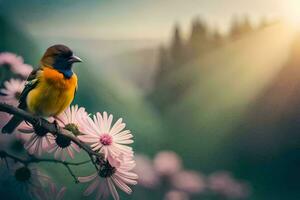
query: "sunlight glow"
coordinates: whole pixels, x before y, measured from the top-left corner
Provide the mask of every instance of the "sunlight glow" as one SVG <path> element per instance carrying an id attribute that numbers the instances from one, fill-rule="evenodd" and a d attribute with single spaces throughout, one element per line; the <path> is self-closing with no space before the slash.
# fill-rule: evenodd
<path id="1" fill-rule="evenodd" d="M 285 15 L 288 21 L 294 25 L 300 28 L 300 0 L 288 0 L 290 1 L 286 1 L 287 6 L 286 8 Z"/>

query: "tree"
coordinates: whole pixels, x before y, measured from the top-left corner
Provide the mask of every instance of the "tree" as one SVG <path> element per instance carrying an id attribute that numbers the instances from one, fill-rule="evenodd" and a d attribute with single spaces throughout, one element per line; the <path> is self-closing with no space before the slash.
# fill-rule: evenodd
<path id="1" fill-rule="evenodd" d="M 233 17 L 231 26 L 230 35 L 232 39 L 236 39 L 240 37 L 245 34 L 249 33 L 253 31 L 253 28 L 248 15 L 245 15 L 243 19 L 241 20 L 239 20 L 237 16 L 235 16 Z"/>
<path id="2" fill-rule="evenodd" d="M 241 34 L 241 28 L 240 21 L 239 21 L 237 16 L 233 16 L 231 24 L 230 35 L 232 39 L 235 39 L 241 36 L 242 32 Z"/>
<path id="3" fill-rule="evenodd" d="M 212 39 L 212 46 L 214 47 L 218 47 L 224 43 L 225 39 L 224 37 L 220 32 L 217 27 L 212 31 L 211 41 Z"/>
<path id="4" fill-rule="evenodd" d="M 253 29 L 250 19 L 248 15 L 245 15 L 241 24 L 241 32 L 244 34 L 250 33 Z"/>
<path id="5" fill-rule="evenodd" d="M 173 67 L 178 67 L 182 65 L 184 61 L 184 43 L 181 35 L 181 31 L 179 26 L 177 23 L 174 28 L 173 38 L 172 39 L 171 43 L 170 52 L 171 62 Z"/>
<path id="6" fill-rule="evenodd" d="M 208 33 L 207 28 L 204 22 L 199 18 L 195 18 L 192 22 L 191 29 L 191 33 L 188 44 L 189 50 L 189 58 L 193 58 L 206 51 L 210 48 L 210 45 L 208 39 Z"/>
<path id="7" fill-rule="evenodd" d="M 153 90 L 157 90 L 160 86 L 164 80 L 166 75 L 170 69 L 170 63 L 169 54 L 167 50 L 164 46 L 160 46 L 159 49 L 158 55 L 157 68 L 156 73 L 154 79 L 154 86 Z"/>

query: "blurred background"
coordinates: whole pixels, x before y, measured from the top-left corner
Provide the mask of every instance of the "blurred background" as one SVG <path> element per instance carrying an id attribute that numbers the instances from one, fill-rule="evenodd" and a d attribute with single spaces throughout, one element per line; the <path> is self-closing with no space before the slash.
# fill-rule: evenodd
<path id="1" fill-rule="evenodd" d="M 199 190 L 199 179 L 196 192 L 187 192 L 176 196 L 176 192 L 166 195 L 174 186 L 169 186 L 168 181 L 161 174 L 159 180 L 145 186 L 141 184 L 134 187 L 134 193 L 129 196 L 121 193 L 121 199 L 151 200 L 156 199 L 250 199 L 257 200 L 275 199 L 300 200 L 300 134 L 300 0 L 208 0 L 132 0 L 128 1 L 114 0 L 110 1 L 98 0 L 85 1 L 73 0 L 48 1 L 44 0 L 0 0 L 0 52 L 12 52 L 23 57 L 26 63 L 36 67 L 46 48 L 54 44 L 61 43 L 71 47 L 85 62 L 74 68 L 79 77 L 79 89 L 74 103 L 86 107 L 89 112 L 106 111 L 124 119 L 135 138 L 134 150 L 147 163 L 154 166 L 162 153 L 176 154 L 184 168 L 198 173 L 205 186 Z M 54 165 L 48 166 L 40 164 L 48 173 L 55 177 L 57 182 L 68 187 L 65 199 L 94 199 L 80 195 L 86 186 L 74 184 L 64 168 Z M 213 187 L 206 184 L 217 174 L 229 175 L 245 186 L 242 190 L 242 195 L 231 196 L 213 193 Z M 87 166 L 82 170 L 77 170 L 78 174 L 85 175 L 93 166 Z M 86 154 L 82 153 L 75 158 L 81 161 Z"/>

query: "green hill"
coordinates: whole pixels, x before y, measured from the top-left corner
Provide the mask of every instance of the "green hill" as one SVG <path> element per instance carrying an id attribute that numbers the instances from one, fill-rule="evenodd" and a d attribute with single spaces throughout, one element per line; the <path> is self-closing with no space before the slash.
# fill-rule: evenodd
<path id="1" fill-rule="evenodd" d="M 286 59 L 289 52 L 288 50 L 292 40 L 292 31 L 285 26 L 280 24 L 249 35 L 226 45 L 223 47 L 200 57 L 196 60 L 189 63 L 173 73 L 169 75 L 168 80 L 177 84 L 181 87 L 188 83 L 190 86 L 188 90 L 177 99 L 173 106 L 171 105 L 166 112 L 165 117 L 172 126 L 173 141 L 179 151 L 188 156 L 193 155 L 189 162 L 193 162 L 199 159 L 206 164 L 199 164 L 199 166 L 210 169 L 219 167 L 220 162 L 223 164 L 231 162 L 223 157 L 225 147 L 224 140 L 229 138 L 231 133 L 239 123 L 242 116 L 247 110 L 249 104 L 253 102 L 279 71 Z M 178 144 L 178 139 L 184 142 Z"/>

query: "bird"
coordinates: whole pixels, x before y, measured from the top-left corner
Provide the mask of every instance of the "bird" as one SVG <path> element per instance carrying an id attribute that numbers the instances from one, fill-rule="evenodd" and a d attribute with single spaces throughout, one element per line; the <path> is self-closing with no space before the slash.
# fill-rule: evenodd
<path id="1" fill-rule="evenodd" d="M 79 57 L 75 56 L 70 48 L 62 44 L 56 44 L 48 48 L 42 57 L 38 68 L 32 71 L 27 80 L 24 88 L 20 96 L 18 108 L 22 109 L 36 116 L 45 117 L 55 117 L 65 110 L 72 102 L 76 93 L 77 87 L 77 75 L 72 71 L 73 64 L 82 61 Z M 2 133 L 11 134 L 23 120 L 17 116 L 13 116 L 7 124 L 2 129 Z"/>

